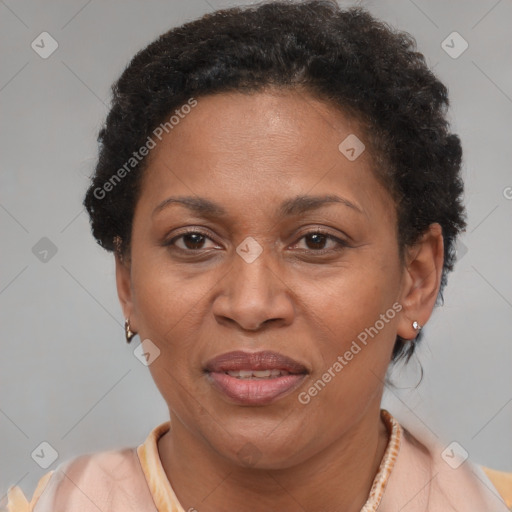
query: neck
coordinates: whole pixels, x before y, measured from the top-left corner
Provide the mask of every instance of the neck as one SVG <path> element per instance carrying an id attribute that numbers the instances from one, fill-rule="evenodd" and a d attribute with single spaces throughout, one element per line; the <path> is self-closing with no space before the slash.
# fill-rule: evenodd
<path id="1" fill-rule="evenodd" d="M 380 404 L 369 409 L 361 420 L 324 450 L 300 464 L 286 469 L 274 470 L 243 468 L 213 453 L 205 443 L 200 441 L 176 418 L 171 417 L 171 429 L 159 439 L 158 448 L 164 470 L 184 510 L 197 510 L 201 512 L 217 512 L 234 509 L 254 512 L 283 509 L 292 512 L 328 512 L 332 511 L 359 512 L 366 501 L 386 448 L 389 436 L 387 429 L 380 417 Z"/>

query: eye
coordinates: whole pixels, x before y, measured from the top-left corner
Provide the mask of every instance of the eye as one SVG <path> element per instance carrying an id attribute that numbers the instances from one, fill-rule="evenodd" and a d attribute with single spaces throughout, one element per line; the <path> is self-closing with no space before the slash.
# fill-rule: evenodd
<path id="1" fill-rule="evenodd" d="M 164 245 L 180 251 L 189 253 L 218 248 L 212 238 L 205 233 L 196 229 L 191 229 L 174 237 L 164 244 Z M 313 253 L 320 255 L 341 250 L 349 245 L 346 242 L 321 229 L 317 229 L 303 235 L 299 240 L 304 240 L 306 247 L 302 251 Z M 215 245 L 208 247 L 207 245 L 208 240 Z M 292 248 L 300 244 L 297 242 Z M 332 247 L 325 247 L 329 245 Z"/>
<path id="2" fill-rule="evenodd" d="M 189 252 L 199 251 L 205 249 L 210 249 L 205 244 L 207 240 L 213 241 L 207 234 L 197 230 L 189 230 L 173 238 L 164 244 L 167 246 L 173 246 L 182 251 Z M 217 247 L 215 244 L 211 249 Z"/>
<path id="3" fill-rule="evenodd" d="M 322 254 L 340 250 L 341 250 L 349 245 L 342 240 L 325 231 L 320 229 L 315 230 L 303 235 L 299 240 L 304 240 L 306 245 L 305 252 L 312 252 L 318 254 Z M 331 248 L 325 248 L 330 243 Z"/>

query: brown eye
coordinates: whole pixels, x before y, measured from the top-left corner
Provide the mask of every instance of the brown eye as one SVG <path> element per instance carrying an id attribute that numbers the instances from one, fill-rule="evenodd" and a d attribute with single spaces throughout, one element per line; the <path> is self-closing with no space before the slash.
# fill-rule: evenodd
<path id="1" fill-rule="evenodd" d="M 316 249 L 324 249 L 325 244 L 328 240 L 327 236 L 321 233 L 312 233 L 307 235 L 304 237 L 307 241 L 309 238 L 310 244 L 307 248 Z"/>
<path id="2" fill-rule="evenodd" d="M 190 233 L 182 236 L 181 237 L 186 248 L 191 249 L 200 249 L 204 243 L 206 237 L 201 234 L 197 233 Z"/>
<path id="3" fill-rule="evenodd" d="M 192 252 L 199 251 L 203 249 L 207 249 L 216 248 L 215 244 L 210 247 L 205 246 L 205 245 L 209 239 L 213 243 L 210 237 L 199 231 L 194 230 L 183 233 L 173 238 L 165 243 L 166 246 L 180 250 L 184 252 Z"/>
<path id="4" fill-rule="evenodd" d="M 309 252 L 321 254 L 339 250 L 345 248 L 348 244 L 334 236 L 326 232 L 320 231 L 317 230 L 306 234 L 301 237 L 300 240 L 304 240 L 306 246 L 304 250 Z M 329 242 L 332 244 L 328 247 Z"/>

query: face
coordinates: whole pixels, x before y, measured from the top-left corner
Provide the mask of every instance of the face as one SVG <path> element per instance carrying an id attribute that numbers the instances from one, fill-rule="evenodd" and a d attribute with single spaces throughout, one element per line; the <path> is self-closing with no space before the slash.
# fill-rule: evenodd
<path id="1" fill-rule="evenodd" d="M 130 263 L 117 265 L 118 287 L 124 311 L 141 340 L 149 339 L 160 352 L 149 369 L 169 408 L 173 424 L 182 427 L 210 450 L 243 465 L 243 449 L 256 451 L 253 463 L 266 467 L 286 467 L 319 453 L 363 419 L 370 407 L 379 407 L 385 374 L 397 333 L 412 338 L 414 333 L 404 327 L 413 279 L 399 259 L 394 201 L 373 174 L 369 148 L 357 157 L 337 147 L 349 136 L 365 139 L 356 121 L 305 94 L 275 91 L 248 95 L 232 93 L 197 98 L 197 106 L 168 133 L 151 153 L 134 216 Z"/>

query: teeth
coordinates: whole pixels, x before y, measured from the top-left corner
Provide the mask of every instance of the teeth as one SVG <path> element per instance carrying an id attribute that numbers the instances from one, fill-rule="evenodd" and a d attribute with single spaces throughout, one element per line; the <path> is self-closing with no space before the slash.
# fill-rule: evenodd
<path id="1" fill-rule="evenodd" d="M 273 378 L 281 376 L 289 375 L 289 372 L 282 370 L 275 369 L 271 370 L 259 370 L 257 371 L 249 370 L 231 371 L 225 372 L 229 375 L 236 378 L 243 379 Z"/>
<path id="2" fill-rule="evenodd" d="M 270 376 L 271 375 L 271 371 L 269 370 L 264 370 L 260 371 L 254 371 L 252 372 L 253 376 L 260 378 L 266 378 Z"/>

